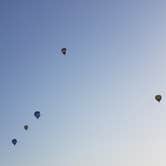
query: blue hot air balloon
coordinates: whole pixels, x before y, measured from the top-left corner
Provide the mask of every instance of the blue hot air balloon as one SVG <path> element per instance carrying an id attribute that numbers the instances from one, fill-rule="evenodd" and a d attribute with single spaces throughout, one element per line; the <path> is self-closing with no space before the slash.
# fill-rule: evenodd
<path id="1" fill-rule="evenodd" d="M 17 143 L 17 139 L 13 138 L 15 139 L 12 139 L 12 144 L 15 146 Z"/>
<path id="2" fill-rule="evenodd" d="M 61 51 L 63 55 L 66 55 L 67 51 L 67 48 L 62 48 Z"/>
<path id="3" fill-rule="evenodd" d="M 24 129 L 27 130 L 28 130 L 29 126 L 28 125 L 24 125 Z"/>
<path id="4" fill-rule="evenodd" d="M 35 111 L 37 112 L 34 112 L 34 115 L 38 120 L 40 117 L 41 116 L 39 111 Z"/>

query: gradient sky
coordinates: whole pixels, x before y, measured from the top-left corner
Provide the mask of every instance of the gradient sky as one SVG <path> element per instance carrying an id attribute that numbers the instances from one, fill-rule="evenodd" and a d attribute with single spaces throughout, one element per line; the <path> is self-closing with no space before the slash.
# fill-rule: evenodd
<path id="1" fill-rule="evenodd" d="M 166 142 L 166 60 L 165 54 L 166 50 L 166 0 L 25 0 L 0 0 L 0 137 L 0 165 L 5 166 L 108 166 L 165 166 Z M 154 101 L 154 94 L 162 93 L 164 99 L 160 104 Z M 40 120 L 35 120 L 33 113 L 35 109 L 41 110 L 42 116 Z M 68 56 L 64 57 L 59 54 L 62 47 L 68 47 Z M 15 136 L 19 141 L 16 147 L 12 147 L 11 140 Z M 23 124 L 29 124 L 30 128 L 28 132 L 23 131 Z"/>

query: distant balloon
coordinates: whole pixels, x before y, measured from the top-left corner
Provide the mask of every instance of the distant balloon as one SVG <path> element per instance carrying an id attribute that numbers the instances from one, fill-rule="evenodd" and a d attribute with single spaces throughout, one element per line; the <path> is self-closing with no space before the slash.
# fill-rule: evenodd
<path id="1" fill-rule="evenodd" d="M 15 139 L 12 139 L 12 144 L 15 146 L 17 143 L 17 139 L 13 138 Z"/>
<path id="2" fill-rule="evenodd" d="M 67 51 L 67 48 L 62 48 L 61 51 L 63 55 L 66 55 Z"/>
<path id="3" fill-rule="evenodd" d="M 162 96 L 160 95 L 156 95 L 155 98 L 158 102 L 160 102 L 162 98 Z"/>
<path id="4" fill-rule="evenodd" d="M 34 115 L 38 120 L 40 117 L 40 113 L 41 112 L 37 111 L 35 113 L 34 111 Z"/>
<path id="5" fill-rule="evenodd" d="M 28 130 L 29 126 L 28 125 L 24 125 L 24 129 L 27 130 Z"/>

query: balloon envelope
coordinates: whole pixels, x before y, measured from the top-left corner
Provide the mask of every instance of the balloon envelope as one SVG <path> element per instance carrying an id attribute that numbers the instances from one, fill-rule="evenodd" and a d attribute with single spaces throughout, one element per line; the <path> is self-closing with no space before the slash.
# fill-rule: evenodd
<path id="1" fill-rule="evenodd" d="M 28 125 L 24 125 L 24 129 L 27 130 L 28 130 L 29 126 Z"/>
<path id="2" fill-rule="evenodd" d="M 13 138 L 15 139 L 12 139 L 12 144 L 15 146 L 17 143 L 17 139 Z"/>
<path id="3" fill-rule="evenodd" d="M 34 111 L 34 115 L 38 120 L 40 117 L 40 113 L 41 112 L 37 111 L 35 113 Z"/>
<path id="4" fill-rule="evenodd" d="M 63 55 L 66 55 L 67 49 L 66 48 L 62 48 L 61 51 Z"/>
<path id="5" fill-rule="evenodd" d="M 158 102 L 160 102 L 162 98 L 162 96 L 160 95 L 156 95 L 155 98 Z"/>

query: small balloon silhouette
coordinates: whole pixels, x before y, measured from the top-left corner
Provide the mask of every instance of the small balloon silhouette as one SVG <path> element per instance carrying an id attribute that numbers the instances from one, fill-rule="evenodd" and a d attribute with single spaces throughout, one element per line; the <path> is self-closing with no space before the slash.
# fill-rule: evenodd
<path id="1" fill-rule="evenodd" d="M 61 51 L 63 55 L 66 55 L 67 49 L 66 48 L 62 48 Z"/>
<path id="2" fill-rule="evenodd" d="M 24 129 L 27 130 L 28 130 L 29 126 L 28 125 L 24 125 Z"/>
<path id="3" fill-rule="evenodd" d="M 15 139 L 12 139 L 12 144 L 15 146 L 17 143 L 17 139 L 13 138 Z"/>
<path id="4" fill-rule="evenodd" d="M 162 96 L 160 95 L 156 95 L 155 98 L 158 102 L 160 102 L 162 98 Z"/>
<path id="5" fill-rule="evenodd" d="M 40 113 L 41 112 L 37 111 L 35 113 L 34 111 L 34 115 L 38 120 L 40 117 Z"/>

